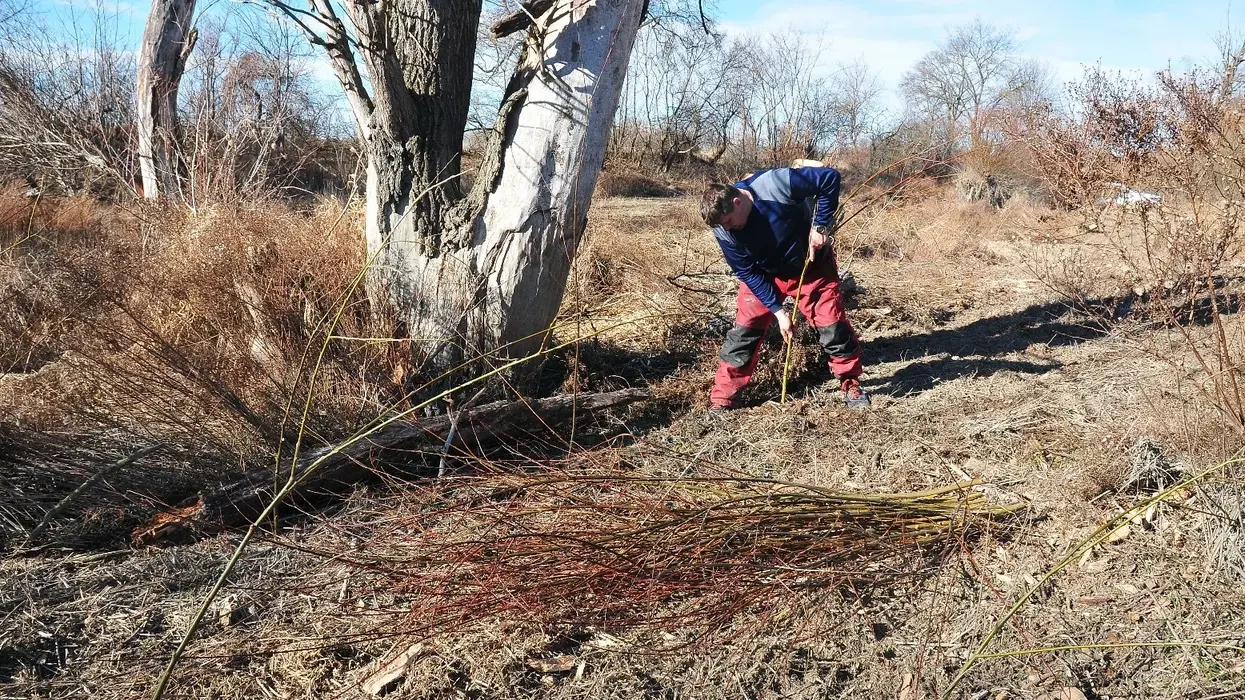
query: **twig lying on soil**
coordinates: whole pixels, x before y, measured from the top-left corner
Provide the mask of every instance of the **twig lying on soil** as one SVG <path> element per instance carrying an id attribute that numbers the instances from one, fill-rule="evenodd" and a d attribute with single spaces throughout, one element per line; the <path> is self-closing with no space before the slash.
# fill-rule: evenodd
<path id="1" fill-rule="evenodd" d="M 463 406 L 457 409 L 451 408 L 447 413 L 450 423 L 441 453 L 438 465 L 437 477 L 445 477 L 447 468 L 449 453 L 457 437 L 458 429 L 458 422 L 462 412 L 467 412 L 484 396 L 488 388 L 483 386 L 477 393 L 465 402 Z"/>
<path id="2" fill-rule="evenodd" d="M 70 505 L 79 496 L 113 473 L 165 447 L 164 443 L 158 443 L 143 448 L 125 457 L 102 468 L 59 501 L 55 506 L 46 513 L 38 524 L 29 533 L 26 540 L 27 545 L 33 543 L 46 527 Z"/>

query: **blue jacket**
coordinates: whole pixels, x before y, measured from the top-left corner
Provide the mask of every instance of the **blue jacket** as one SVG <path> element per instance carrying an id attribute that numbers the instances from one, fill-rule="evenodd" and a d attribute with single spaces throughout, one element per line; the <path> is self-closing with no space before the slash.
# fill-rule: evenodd
<path id="1" fill-rule="evenodd" d="M 735 183 L 735 187 L 753 193 L 753 208 L 742 229 L 732 231 L 718 225 L 713 230 L 727 262 L 740 280 L 773 312 L 780 310 L 782 301 L 773 280 L 777 278 L 791 279 L 800 277 L 807 252 L 810 229 L 814 225 L 831 225 L 839 202 L 840 174 L 836 169 L 825 167 L 783 168 L 757 172 L 747 179 Z M 806 200 L 817 196 L 817 207 L 810 220 Z"/>

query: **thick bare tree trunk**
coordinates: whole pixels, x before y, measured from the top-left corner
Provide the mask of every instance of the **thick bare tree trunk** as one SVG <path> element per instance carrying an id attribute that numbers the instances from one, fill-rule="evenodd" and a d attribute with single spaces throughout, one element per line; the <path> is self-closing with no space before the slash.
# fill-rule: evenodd
<path id="1" fill-rule="evenodd" d="M 560 305 L 572 259 L 585 226 L 589 201 L 600 169 L 633 44 L 645 5 L 644 0 L 528 0 L 493 31 L 506 33 L 531 25 L 522 57 L 505 95 L 488 149 L 471 192 L 464 198 L 458 183 L 463 132 L 467 119 L 480 0 L 401 0 L 345 3 L 356 43 L 330 0 L 310 0 L 315 28 L 306 21 L 307 14 L 276 0 L 267 0 L 325 50 L 353 112 L 367 152 L 366 238 L 372 261 L 369 286 L 373 300 L 396 303 L 398 334 L 406 334 L 435 370 L 454 365 L 465 355 L 522 356 L 540 345 Z"/>
<path id="2" fill-rule="evenodd" d="M 602 164 L 610 130 L 644 3 L 640 0 L 560 0 L 537 19 L 504 100 L 492 138 L 472 192 L 454 207 L 441 210 L 439 229 L 436 218 L 396 221 L 383 204 L 397 178 L 380 163 L 369 170 L 368 248 L 383 251 L 385 285 L 401 304 L 411 332 L 443 365 L 482 350 L 498 357 L 522 357 L 540 347 L 560 305 L 572 260 L 586 224 L 589 202 Z M 439 176 L 453 175 L 448 167 Z"/>
<path id="3" fill-rule="evenodd" d="M 178 198 L 182 196 L 178 158 L 177 96 L 186 60 L 194 42 L 191 26 L 196 0 L 154 0 L 144 32 L 138 58 L 137 89 L 139 159 L 144 196 L 149 199 L 164 197 Z"/>
<path id="4" fill-rule="evenodd" d="M 462 197 L 458 181 L 463 134 L 467 122 L 480 4 L 479 0 L 398 0 L 385 10 L 380 3 L 348 3 L 353 23 L 372 41 L 372 49 L 360 53 L 374 87 L 373 103 L 365 136 L 368 152 L 367 210 L 369 251 L 380 253 L 374 268 L 403 309 L 419 305 L 405 281 L 411 276 L 407 266 L 408 250 L 436 252 L 443 236 L 443 224 L 448 208 Z"/>

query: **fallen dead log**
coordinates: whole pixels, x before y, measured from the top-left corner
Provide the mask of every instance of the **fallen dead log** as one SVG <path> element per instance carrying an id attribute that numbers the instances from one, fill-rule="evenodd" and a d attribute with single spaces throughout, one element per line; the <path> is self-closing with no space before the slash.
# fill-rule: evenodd
<path id="1" fill-rule="evenodd" d="M 284 502 L 290 510 L 320 508 L 347 494 L 355 485 L 375 479 L 380 474 L 417 478 L 435 476 L 451 430 L 456 433 L 455 444 L 463 446 L 451 450 L 450 455 L 468 456 L 525 436 L 540 433 L 565 424 L 573 413 L 585 414 L 649 399 L 650 393 L 643 389 L 627 389 L 613 392 L 560 396 L 524 401 L 501 401 L 462 411 L 454 419 L 447 415 L 421 420 L 395 422 L 362 439 L 316 448 L 299 457 L 293 468 L 295 475 L 305 475 Z M 272 469 L 254 468 L 200 492 L 192 502 L 160 513 L 131 534 L 136 545 L 181 543 L 229 527 L 249 524 L 271 502 L 277 486 Z M 283 482 L 289 477 L 288 464 L 279 478 Z"/>

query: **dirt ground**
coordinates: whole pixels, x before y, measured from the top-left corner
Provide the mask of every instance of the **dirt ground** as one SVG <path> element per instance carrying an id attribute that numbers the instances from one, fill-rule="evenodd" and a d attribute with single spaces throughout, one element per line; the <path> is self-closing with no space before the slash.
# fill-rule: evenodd
<path id="1" fill-rule="evenodd" d="M 565 306 L 585 330 L 632 318 L 636 324 L 607 332 L 553 363 L 550 380 L 582 390 L 651 385 L 655 400 L 612 417 L 609 439 L 572 453 L 565 465 L 609 462 L 654 475 L 695 475 L 721 469 L 852 492 L 917 491 L 980 477 L 992 502 L 1029 505 L 1026 516 L 1006 532 L 988 533 L 885 588 L 796 590 L 766 615 L 744 614 L 710 629 L 615 629 L 488 618 L 426 640 L 411 627 L 411 594 L 388 585 L 393 572 L 355 570 L 325 553 L 340 548 L 399 552 L 403 531 L 384 527 L 419 508 L 408 487 L 361 490 L 339 509 L 298 523 L 252 547 L 173 680 L 171 698 L 319 698 L 360 696 L 359 682 L 414 643 L 422 644 L 391 698 L 941 698 L 978 643 L 1022 595 L 1100 525 L 1173 483 L 1226 458 L 1236 441 L 1199 391 L 1200 370 L 1170 331 L 1126 320 L 1109 324 L 1067 304 L 1066 285 L 1077 284 L 1088 296 L 1125 298 L 1131 283 L 1100 244 L 1075 226 L 1021 202 L 998 211 L 938 195 L 854 222 L 837 240 L 840 262 L 859 284 L 848 309 L 863 341 L 871 410 L 848 413 L 806 329 L 795 358 L 790 400 L 779 404 L 783 349 L 772 332 L 745 407 L 718 421 L 704 414 L 718 345 L 729 324 L 734 285 L 690 199 L 611 199 L 597 203 Z M 1239 473 L 1229 470 L 1165 503 L 1073 562 L 1026 600 L 985 652 L 1023 652 L 978 661 L 949 698 L 1245 698 L 1245 594 L 1239 572 Z M 123 698 L 148 696 L 161 667 L 238 539 L 233 533 L 179 547 L 52 552 L 0 560 L 0 698 Z M 1053 262 L 1074 258 L 1095 264 L 1086 279 L 1055 278 Z M 1235 509 L 1236 525 L 1226 530 L 1207 513 Z"/>

